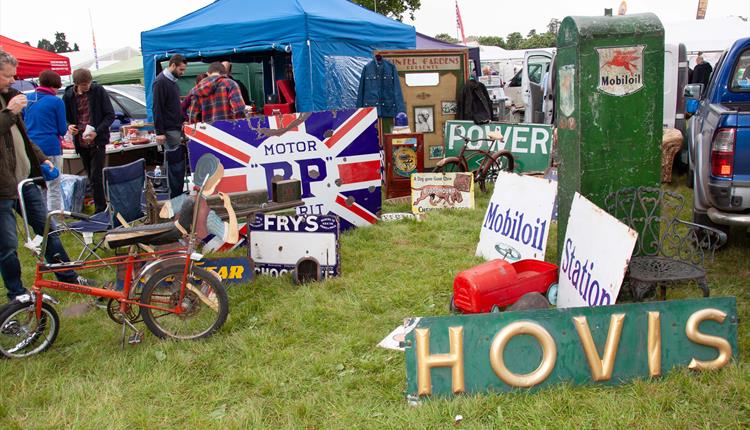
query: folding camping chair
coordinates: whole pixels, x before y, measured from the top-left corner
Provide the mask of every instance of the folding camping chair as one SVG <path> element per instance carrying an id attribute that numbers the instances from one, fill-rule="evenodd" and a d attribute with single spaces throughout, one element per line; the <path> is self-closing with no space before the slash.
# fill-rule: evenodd
<path id="1" fill-rule="evenodd" d="M 85 244 L 78 259 L 85 260 L 92 256 L 102 259 L 96 252 L 103 244 L 104 238 L 95 243 L 92 236 L 96 233 L 103 233 L 121 226 L 125 223 L 129 224 L 144 218 L 142 199 L 145 180 L 145 159 L 142 158 L 131 163 L 120 166 L 103 168 L 104 185 L 107 202 L 107 208 L 103 211 L 93 215 L 89 220 L 75 222 L 69 225 L 62 226 L 61 230 L 69 229 L 78 233 L 84 238 L 80 241 Z"/>

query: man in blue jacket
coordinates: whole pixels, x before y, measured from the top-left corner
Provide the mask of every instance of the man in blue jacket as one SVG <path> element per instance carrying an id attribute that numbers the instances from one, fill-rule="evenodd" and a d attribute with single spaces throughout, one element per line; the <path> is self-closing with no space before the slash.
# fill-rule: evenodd
<path id="1" fill-rule="evenodd" d="M 103 87 L 93 82 L 92 75 L 88 69 L 78 69 L 73 72 L 74 85 L 67 87 L 63 97 L 65 105 L 69 133 L 74 137 L 76 151 L 80 156 L 92 186 L 97 213 L 106 210 L 106 202 L 103 186 L 103 170 L 106 153 L 106 146 L 109 142 L 110 134 L 110 127 L 115 118 L 114 111 L 109 96 Z M 86 132 L 87 124 L 95 129 L 91 132 Z"/>

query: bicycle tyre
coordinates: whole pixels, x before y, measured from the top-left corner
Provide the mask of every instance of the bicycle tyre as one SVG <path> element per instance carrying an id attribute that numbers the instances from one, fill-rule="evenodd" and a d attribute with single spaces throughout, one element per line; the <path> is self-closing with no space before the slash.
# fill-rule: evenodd
<path id="1" fill-rule="evenodd" d="M 507 151 L 501 151 L 492 155 L 492 160 L 478 177 L 477 179 L 481 191 L 485 193 L 488 192 L 487 185 L 488 182 L 495 183 L 499 171 L 505 171 L 512 172 L 514 168 L 514 159 L 511 153 Z"/>
<path id="2" fill-rule="evenodd" d="M 47 303 L 42 303 L 42 316 L 38 321 L 35 314 L 35 303 L 31 302 L 23 303 L 14 300 L 0 310 L 0 353 L 3 358 L 23 358 L 46 351 L 54 342 L 59 332 L 59 317 L 55 309 Z M 49 333 L 45 335 L 43 333 L 49 326 Z M 8 347 L 6 340 L 15 345 Z"/>
<path id="3" fill-rule="evenodd" d="M 188 281 L 208 297 L 213 296 L 218 309 L 215 311 L 198 297 L 193 291 L 186 289 L 183 304 L 185 310 L 182 315 L 141 306 L 141 316 L 145 324 L 154 335 L 160 338 L 170 338 L 178 340 L 194 340 L 208 337 L 221 328 L 227 318 L 229 311 L 229 305 L 226 291 L 216 276 L 204 269 L 198 267 L 194 267 L 188 277 Z M 180 290 L 180 282 L 184 269 L 183 265 L 166 267 L 152 275 L 144 287 L 141 294 L 141 304 L 146 305 L 152 304 L 168 308 L 172 308 L 176 306 Z M 205 327 L 200 327 L 204 323 L 198 323 L 199 329 L 188 329 L 184 332 L 180 332 L 169 326 L 194 321 L 194 317 L 207 316 Z"/>
<path id="4" fill-rule="evenodd" d="M 465 171 L 461 166 L 459 162 L 455 161 L 449 161 L 441 166 L 437 166 L 433 171 L 437 173 L 465 172 Z"/>

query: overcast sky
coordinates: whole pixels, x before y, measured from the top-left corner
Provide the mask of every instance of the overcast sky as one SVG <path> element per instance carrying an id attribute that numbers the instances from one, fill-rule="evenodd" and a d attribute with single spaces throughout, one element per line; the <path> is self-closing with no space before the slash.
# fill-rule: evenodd
<path id="1" fill-rule="evenodd" d="M 140 32 L 160 26 L 211 3 L 211 0 L 130 0 L 119 2 L 104 0 L 66 0 L 60 1 L 42 0 L 26 2 L 15 0 L 0 0 L 0 34 L 22 42 L 29 41 L 34 46 L 42 37 L 54 41 L 54 32 L 64 32 L 71 47 L 75 41 L 83 51 L 93 49 L 89 12 L 92 16 L 98 51 L 102 53 L 126 46 L 140 48 Z M 616 11 L 621 1 L 603 0 L 585 0 L 571 1 L 549 0 L 523 1 L 479 0 L 459 0 L 466 35 L 505 35 L 517 31 L 525 35 L 532 29 L 543 32 L 551 18 L 561 19 L 568 15 L 602 15 L 604 8 L 611 7 Z M 405 20 L 410 24 L 415 25 L 418 31 L 431 36 L 440 33 L 456 35 L 455 0 L 422 0 L 422 8 L 416 13 L 415 21 Z M 665 22 L 695 19 L 698 0 L 628 0 L 628 13 L 654 12 Z M 731 15 L 750 16 L 750 0 L 709 0 L 706 19 Z M 272 7 L 273 1 L 247 0 Z"/>

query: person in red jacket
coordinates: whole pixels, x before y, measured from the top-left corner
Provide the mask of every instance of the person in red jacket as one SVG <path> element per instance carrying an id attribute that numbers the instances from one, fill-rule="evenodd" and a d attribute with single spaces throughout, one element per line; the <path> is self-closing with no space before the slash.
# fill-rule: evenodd
<path id="1" fill-rule="evenodd" d="M 204 79 L 191 91 L 196 98 L 188 110 L 188 122 L 192 123 L 201 122 L 209 123 L 222 120 L 240 119 L 245 117 L 245 105 L 239 87 L 233 80 L 226 76 L 226 70 L 220 62 L 214 62 L 209 67 L 208 76 Z"/>

